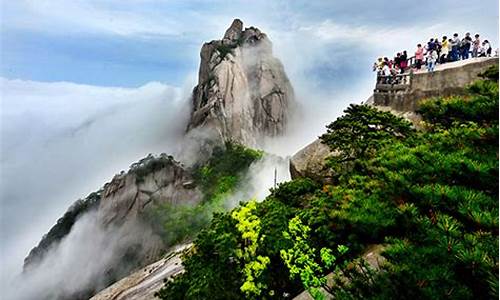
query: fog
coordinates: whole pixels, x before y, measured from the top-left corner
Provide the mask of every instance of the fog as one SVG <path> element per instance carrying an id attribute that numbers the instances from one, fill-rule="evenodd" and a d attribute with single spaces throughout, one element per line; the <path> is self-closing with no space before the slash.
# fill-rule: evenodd
<path id="1" fill-rule="evenodd" d="M 95 289 L 103 288 L 110 283 L 96 280 L 104 278 L 106 273 L 117 272 L 116 268 L 123 268 L 130 271 L 130 267 L 119 263 L 121 258 L 135 246 L 148 242 L 152 236 L 152 232 L 148 227 L 137 224 L 126 223 L 125 226 L 115 227 L 111 226 L 103 227 L 95 210 L 85 214 L 76 222 L 71 231 L 59 244 L 53 246 L 39 265 L 19 277 L 20 281 L 15 279 L 7 289 L 3 289 L 2 294 L 7 299 L 29 300 L 34 299 L 57 299 L 61 298 L 68 299 L 73 298 L 75 291 L 81 291 L 86 288 Z"/>
<path id="2" fill-rule="evenodd" d="M 189 114 L 183 87 L 173 87 L 160 83 L 150 83 L 137 88 L 99 87 L 64 82 L 54 83 L 1 79 L 2 100 L 1 105 L 1 209 L 1 273 L 2 291 L 11 285 L 9 278 L 21 271 L 23 259 L 73 202 L 98 189 L 114 175 L 149 153 L 172 152 L 177 147 L 176 142 L 183 133 Z M 192 86 L 191 81 L 185 86 Z"/>

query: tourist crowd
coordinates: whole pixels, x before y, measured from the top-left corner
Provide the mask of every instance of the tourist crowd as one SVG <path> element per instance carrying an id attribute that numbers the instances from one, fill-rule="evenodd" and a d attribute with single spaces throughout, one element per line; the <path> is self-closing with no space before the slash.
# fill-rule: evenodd
<path id="1" fill-rule="evenodd" d="M 447 36 L 443 36 L 441 40 L 432 37 L 426 45 L 418 44 L 413 57 L 409 57 L 406 50 L 398 53 L 393 59 L 379 57 L 373 66 L 373 71 L 376 71 L 378 76 L 389 76 L 382 79 L 387 83 L 393 80 L 397 74 L 402 74 L 412 69 L 420 70 L 424 64 L 429 72 L 433 72 L 435 68 L 436 64 L 442 64 L 467 59 L 471 57 L 490 57 L 492 54 L 492 47 L 488 40 L 481 40 L 479 33 L 473 37 L 467 32 L 464 37 L 460 39 L 458 33 L 454 33 L 452 38 L 448 38 Z M 496 50 L 495 56 L 498 56 L 498 50 Z"/>

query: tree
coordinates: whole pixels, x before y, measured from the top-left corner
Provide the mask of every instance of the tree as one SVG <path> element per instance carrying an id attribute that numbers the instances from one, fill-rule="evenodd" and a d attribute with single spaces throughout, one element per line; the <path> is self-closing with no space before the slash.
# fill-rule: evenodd
<path id="1" fill-rule="evenodd" d="M 237 249 L 236 254 L 237 258 L 241 260 L 244 264 L 243 271 L 245 281 L 240 288 L 249 299 L 255 299 L 260 296 L 267 285 L 259 280 L 266 267 L 270 262 L 270 260 L 268 256 L 257 255 L 257 250 L 264 237 L 260 234 L 261 228 L 261 223 L 259 217 L 254 214 L 257 205 L 255 200 L 251 200 L 245 205 L 238 209 L 233 211 L 231 215 L 237 222 L 236 227 L 241 234 L 243 240 L 242 249 Z"/>
<path id="2" fill-rule="evenodd" d="M 327 126 L 327 132 L 320 137 L 323 142 L 329 146 L 332 150 L 341 152 L 336 159 L 337 162 L 342 162 L 349 161 L 373 155 L 374 151 L 378 149 L 388 142 L 399 139 L 404 139 L 414 133 L 411 123 L 388 112 L 384 112 L 367 105 L 360 105 L 352 104 L 343 112 L 346 114 Z"/>
<path id="3" fill-rule="evenodd" d="M 315 248 L 310 246 L 309 241 L 309 237 L 310 227 L 302 223 L 301 218 L 297 216 L 290 220 L 288 228 L 288 232 L 283 232 L 283 236 L 293 242 L 293 247 L 281 250 L 281 256 L 289 270 L 291 278 L 300 277 L 302 284 L 316 300 L 325 298 L 318 288 L 322 287 L 324 290 L 329 291 L 324 273 L 333 267 L 337 259 L 332 250 L 328 248 L 320 248 L 320 258 L 323 264 L 321 266 L 317 261 L 317 252 Z M 345 254 L 348 250 L 347 246 L 339 245 L 337 249 L 339 255 Z"/>

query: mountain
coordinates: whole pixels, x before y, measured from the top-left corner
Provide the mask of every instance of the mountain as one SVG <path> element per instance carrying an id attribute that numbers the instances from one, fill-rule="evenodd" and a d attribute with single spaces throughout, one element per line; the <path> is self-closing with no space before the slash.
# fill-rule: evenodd
<path id="1" fill-rule="evenodd" d="M 272 53 L 272 44 L 266 34 L 253 27 L 243 29 L 243 24 L 241 20 L 235 19 L 221 40 L 214 40 L 203 45 L 200 54 L 201 59 L 199 71 L 198 85 L 194 88 L 191 117 L 188 127 L 188 131 L 201 128 L 215 131 L 216 136 L 221 140 L 232 140 L 251 147 L 260 145 L 264 138 L 281 135 L 285 132 L 291 110 L 295 105 L 294 92 L 281 63 Z"/>
<path id="2" fill-rule="evenodd" d="M 62 278 L 42 279 L 50 283 L 45 286 L 43 293 L 36 294 L 39 299 L 86 299 L 105 287 L 129 274 L 133 270 L 153 262 L 177 243 L 187 241 L 210 220 L 212 212 L 224 210 L 223 197 L 229 197 L 244 176 L 251 163 L 262 156 L 261 152 L 244 147 L 258 147 L 265 139 L 284 134 L 295 103 L 293 90 L 281 63 L 272 53 L 272 45 L 266 34 L 253 27 L 243 29 L 242 21 L 235 19 L 222 39 L 206 43 L 202 46 L 198 85 L 193 90 L 191 116 L 180 153 L 184 161 L 187 153 L 192 153 L 187 166 L 166 154 L 155 156 L 151 155 L 131 165 L 128 171 L 117 175 L 100 190 L 77 202 L 70 207 L 25 259 L 24 277 L 43 277 L 43 268 L 67 268 L 87 260 L 88 264 L 78 265 L 85 270 L 79 270 L 85 277 L 71 273 Z M 58 266 L 66 263 L 56 256 L 75 246 L 71 244 L 74 239 L 89 248 L 80 258 L 69 258 L 69 266 Z M 113 257 L 101 256 L 104 251 L 113 252 Z M 89 218 L 91 224 L 81 229 L 83 222 Z M 58 290 L 63 285 L 76 287 L 70 288 Z M 56 262 L 55 266 L 49 266 L 49 262 Z M 92 264 L 94 260 L 99 261 L 99 265 Z"/>

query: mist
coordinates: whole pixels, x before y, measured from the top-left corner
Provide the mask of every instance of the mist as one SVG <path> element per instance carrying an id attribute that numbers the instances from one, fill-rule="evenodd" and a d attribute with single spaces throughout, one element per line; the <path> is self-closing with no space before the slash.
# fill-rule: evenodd
<path id="1" fill-rule="evenodd" d="M 21 272 L 23 261 L 30 249 L 37 245 L 41 238 L 74 201 L 96 191 L 115 174 L 127 169 L 130 164 L 150 153 L 175 152 L 177 141 L 182 137 L 189 114 L 187 97 L 183 87 L 173 87 L 162 83 L 152 82 L 137 88 L 101 87 L 62 82 L 51 83 L 4 79 L 0 80 L 2 93 L 1 101 L 1 202 L 0 210 L 1 222 L 0 230 L 1 272 L 2 291 L 10 286 L 12 277 Z"/>
<path id="2" fill-rule="evenodd" d="M 34 266 L 30 271 L 19 276 L 18 280 L 14 280 L 8 288 L 2 290 L 2 295 L 9 299 L 29 300 L 34 299 L 66 299 L 73 298 L 85 289 L 100 290 L 110 283 L 103 280 L 109 272 L 117 273 L 131 271 L 130 267 L 119 263 L 124 256 L 137 246 L 150 241 L 153 237 L 151 230 L 146 226 L 136 223 L 132 224 L 128 223 L 121 227 L 109 226 L 103 226 L 99 219 L 98 213 L 94 210 L 83 215 L 74 225 L 70 233 L 60 241 L 57 245 L 53 245 L 39 265 Z M 123 268 L 123 270 L 116 270 L 116 268 Z"/>

